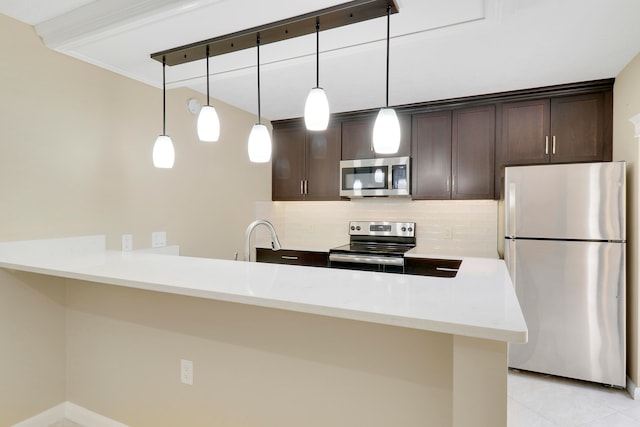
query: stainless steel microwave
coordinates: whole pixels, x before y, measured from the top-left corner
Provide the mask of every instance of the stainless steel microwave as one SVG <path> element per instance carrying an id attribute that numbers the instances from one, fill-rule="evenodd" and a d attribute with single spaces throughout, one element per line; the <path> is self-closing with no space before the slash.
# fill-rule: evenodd
<path id="1" fill-rule="evenodd" d="M 410 157 L 406 157 L 384 158 L 353 160 L 344 160 L 340 162 L 340 197 L 391 196 L 410 196 Z"/>

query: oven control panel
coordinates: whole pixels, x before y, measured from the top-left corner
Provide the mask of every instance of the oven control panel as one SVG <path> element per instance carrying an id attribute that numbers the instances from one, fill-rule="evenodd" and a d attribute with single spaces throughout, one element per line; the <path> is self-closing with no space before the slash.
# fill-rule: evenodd
<path id="1" fill-rule="evenodd" d="M 401 237 L 415 237 L 415 222 L 391 222 L 369 221 L 349 221 L 349 236 L 378 236 Z"/>

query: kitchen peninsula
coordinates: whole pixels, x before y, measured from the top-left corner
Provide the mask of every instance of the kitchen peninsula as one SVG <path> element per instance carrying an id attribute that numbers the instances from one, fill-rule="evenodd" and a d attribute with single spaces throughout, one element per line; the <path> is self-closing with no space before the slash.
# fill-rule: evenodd
<path id="1" fill-rule="evenodd" d="M 188 326 L 217 363 L 195 360 L 196 370 L 193 388 L 212 381 L 221 392 L 209 397 L 199 425 L 217 421 L 226 425 L 339 426 L 506 426 L 507 342 L 526 342 L 526 326 L 504 263 L 494 259 L 464 258 L 456 278 L 441 278 L 254 263 L 106 250 L 104 235 L 76 238 L 0 243 L 0 266 L 28 283 L 31 277 L 54 276 L 66 280 L 68 309 L 75 317 L 95 315 L 114 323 L 126 321 L 129 327 L 147 327 L 149 334 L 183 332 Z M 109 370 L 98 354 L 94 360 L 68 360 L 69 400 L 129 425 L 156 425 L 152 413 L 161 420 L 163 402 L 133 401 L 136 411 L 112 409 L 108 401 L 95 402 L 83 401 L 81 380 L 76 379 L 83 374 L 98 377 L 103 375 L 92 371 Z M 68 333 L 69 358 L 76 357 L 75 347 L 90 345 L 80 335 L 99 344 L 105 340 L 119 340 L 113 333 L 90 329 L 91 322 L 83 322 L 78 333 Z M 164 318 L 152 322 L 141 312 L 162 311 Z M 93 387 L 110 386 L 101 383 L 82 380 Z"/>

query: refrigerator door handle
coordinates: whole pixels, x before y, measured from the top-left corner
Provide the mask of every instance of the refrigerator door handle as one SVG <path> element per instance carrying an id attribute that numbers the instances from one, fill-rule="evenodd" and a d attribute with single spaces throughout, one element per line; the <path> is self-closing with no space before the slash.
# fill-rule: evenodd
<path id="1" fill-rule="evenodd" d="M 515 237 L 516 233 L 516 204 L 517 188 L 515 182 L 508 182 L 507 207 L 507 214 L 505 219 L 506 225 L 506 237 Z"/>
<path id="2" fill-rule="evenodd" d="M 516 255 L 515 246 L 516 242 L 512 239 L 506 239 L 505 244 L 505 261 L 507 265 L 507 269 L 511 278 L 512 283 L 514 288 L 516 288 L 517 275 L 516 274 Z"/>

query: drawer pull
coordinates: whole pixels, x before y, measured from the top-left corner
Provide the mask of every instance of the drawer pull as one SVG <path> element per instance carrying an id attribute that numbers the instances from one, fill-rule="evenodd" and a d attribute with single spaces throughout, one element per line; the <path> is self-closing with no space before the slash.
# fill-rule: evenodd
<path id="1" fill-rule="evenodd" d="M 435 269 L 438 271 L 453 272 L 457 272 L 458 270 L 457 268 L 441 267 L 436 267 Z"/>
<path id="2" fill-rule="evenodd" d="M 298 256 L 294 256 L 282 255 L 281 258 L 287 260 L 298 260 L 299 258 Z"/>

